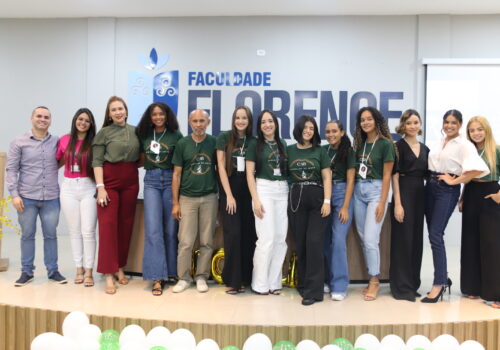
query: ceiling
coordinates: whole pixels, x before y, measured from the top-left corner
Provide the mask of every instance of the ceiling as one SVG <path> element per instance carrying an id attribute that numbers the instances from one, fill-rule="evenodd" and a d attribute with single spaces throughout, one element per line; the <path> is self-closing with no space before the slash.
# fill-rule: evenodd
<path id="1" fill-rule="evenodd" d="M 75 18 L 98 17 L 174 17 L 197 16 L 263 16 L 332 15 L 406 15 L 429 14 L 500 14 L 500 0 L 346 0 L 252 0 L 248 1 L 238 0 L 68 0 L 0 0 L 0 18 Z"/>

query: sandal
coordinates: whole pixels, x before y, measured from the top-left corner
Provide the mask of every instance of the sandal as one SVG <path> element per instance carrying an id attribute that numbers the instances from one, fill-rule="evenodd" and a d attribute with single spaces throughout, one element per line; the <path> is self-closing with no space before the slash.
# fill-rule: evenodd
<path id="1" fill-rule="evenodd" d="M 269 293 L 273 295 L 281 295 L 282 289 L 273 289 L 275 290 L 270 290 Z"/>
<path id="2" fill-rule="evenodd" d="M 87 287 L 93 287 L 94 285 L 94 280 L 92 275 L 86 275 L 84 278 L 84 286 Z"/>
<path id="3" fill-rule="evenodd" d="M 227 290 L 226 289 L 225 293 L 231 295 L 236 295 L 240 293 L 241 293 L 240 289 L 231 288 Z"/>
<path id="4" fill-rule="evenodd" d="M 74 284 L 82 284 L 84 281 L 84 272 L 83 268 L 77 268 L 77 272 L 74 280 Z"/>
<path id="5" fill-rule="evenodd" d="M 379 289 L 379 282 L 374 282 L 370 281 L 366 292 L 364 295 L 364 300 L 367 301 L 373 301 L 377 299 L 377 297 Z M 374 291 L 370 292 L 370 290 L 371 288 L 375 289 Z M 373 286 L 375 287 L 371 287 L 372 286 Z"/>
<path id="6" fill-rule="evenodd" d="M 155 296 L 161 296 L 163 293 L 163 281 L 158 280 L 154 280 L 153 282 L 152 289 L 152 295 Z"/>
<path id="7" fill-rule="evenodd" d="M 125 276 L 125 275 L 121 278 L 120 279 L 118 275 L 114 275 L 114 277 L 119 284 L 123 285 L 127 285 L 129 283 L 129 279 L 126 277 Z"/>
<path id="8" fill-rule="evenodd" d="M 500 309 L 500 302 L 493 302 L 491 305 L 491 307 L 496 309 Z"/>
<path id="9" fill-rule="evenodd" d="M 117 288 L 115 284 L 115 276 L 111 274 L 107 275 L 106 276 L 106 280 L 105 293 L 108 294 L 112 295 L 116 293 L 117 289 Z"/>

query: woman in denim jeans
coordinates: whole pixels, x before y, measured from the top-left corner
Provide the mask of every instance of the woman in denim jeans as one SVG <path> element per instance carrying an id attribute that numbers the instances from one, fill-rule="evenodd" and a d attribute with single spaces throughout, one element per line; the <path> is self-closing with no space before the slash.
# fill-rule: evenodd
<path id="1" fill-rule="evenodd" d="M 436 303 L 443 294 L 451 285 L 451 281 L 448 277 L 447 270 L 446 252 L 444 242 L 444 231 L 458 201 L 460 194 L 460 184 L 468 182 L 474 178 L 489 174 L 489 170 L 484 161 L 480 158 L 474 145 L 458 133 L 462 124 L 462 114 L 457 110 L 449 110 L 444 114 L 442 130 L 445 136 L 438 145 L 432 147 L 428 158 L 430 174 L 430 178 L 426 185 L 425 212 L 430 242 L 432 250 L 434 267 L 434 274 L 433 287 L 426 297 L 420 300 L 425 303 Z"/>
<path id="2" fill-rule="evenodd" d="M 368 268 L 369 282 L 368 286 L 364 291 L 364 301 L 371 301 L 376 299 L 379 290 L 380 258 L 379 242 L 381 230 L 387 207 L 387 200 L 393 166 L 395 158 L 395 151 L 390 132 L 386 121 L 380 112 L 372 107 L 363 107 L 358 111 L 355 131 L 354 146 L 356 154 L 356 181 L 354 197 L 354 212 L 356 227 L 361 240 L 365 261 Z"/>
<path id="3" fill-rule="evenodd" d="M 144 214 L 145 236 L 143 264 L 143 280 L 153 280 L 152 289 L 152 294 L 156 296 L 162 295 L 164 284 L 167 280 L 173 281 L 177 273 L 177 223 L 171 214 L 172 204 L 171 189 L 173 169 L 172 162 L 173 153 L 177 142 L 183 136 L 178 130 L 178 123 L 174 113 L 169 106 L 161 102 L 154 102 L 145 110 L 136 130 L 141 143 L 141 160 L 144 164 L 146 172 L 144 179 Z"/>
<path id="4" fill-rule="evenodd" d="M 353 201 L 351 201 L 354 189 L 355 169 L 355 156 L 351 146 L 351 142 L 345 131 L 341 122 L 337 120 L 326 123 L 325 135 L 329 144 L 324 146 L 328 153 L 330 159 L 332 175 L 332 192 L 331 205 L 332 211 L 331 222 L 325 234 L 325 256 L 327 263 L 328 270 L 325 272 L 327 284 L 327 288 L 331 293 L 331 299 L 335 301 L 341 301 L 346 297 L 349 280 L 346 243 L 346 237 L 350 228 L 353 216 Z"/>

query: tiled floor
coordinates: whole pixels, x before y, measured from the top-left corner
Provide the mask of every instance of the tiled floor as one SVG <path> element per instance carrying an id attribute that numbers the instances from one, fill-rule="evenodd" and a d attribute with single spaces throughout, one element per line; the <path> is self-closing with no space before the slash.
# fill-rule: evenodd
<path id="1" fill-rule="evenodd" d="M 469 300 L 461 297 L 458 289 L 459 267 L 459 247 L 452 247 L 448 249 L 450 276 L 454 281 L 451 297 L 446 296 L 445 301 L 437 304 L 426 304 L 394 300 L 390 295 L 388 284 L 382 285 L 379 298 L 372 302 L 362 301 L 361 293 L 362 285 L 350 285 L 348 298 L 341 302 L 334 302 L 326 298 L 324 302 L 307 307 L 300 305 L 301 299 L 295 290 L 286 288 L 281 296 L 258 296 L 249 292 L 235 296 L 227 295 L 223 286 L 212 284 L 208 293 L 201 294 L 197 292 L 194 286 L 181 294 L 174 294 L 170 285 L 161 297 L 153 297 L 150 292 L 150 285 L 138 277 L 133 278 L 129 285 L 120 287 L 115 295 L 105 295 L 104 290 L 104 279 L 100 276 L 96 277 L 96 287 L 88 288 L 71 283 L 74 275 L 68 236 L 60 236 L 59 242 L 60 270 L 71 281 L 66 286 L 47 282 L 43 261 L 42 238 L 37 238 L 37 250 L 35 280 L 27 286 L 16 288 L 13 283 L 18 277 L 20 269 L 19 256 L 19 236 L 13 233 L 6 232 L 3 239 L 2 256 L 11 258 L 8 272 L 0 272 L 0 303 L 66 311 L 80 310 L 90 314 L 190 322 L 257 325 L 333 325 L 415 323 L 423 323 L 499 319 L 500 312 L 484 305 L 480 300 Z M 432 273 L 432 264 L 430 250 L 426 246 L 422 272 L 423 282 L 420 291 L 423 294 L 430 289 Z"/>

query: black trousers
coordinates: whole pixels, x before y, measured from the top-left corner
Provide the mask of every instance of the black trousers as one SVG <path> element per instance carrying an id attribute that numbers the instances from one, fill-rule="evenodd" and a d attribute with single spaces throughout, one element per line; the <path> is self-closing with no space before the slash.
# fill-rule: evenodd
<path id="1" fill-rule="evenodd" d="M 314 299 L 318 301 L 323 300 L 324 266 L 323 246 L 324 242 L 324 233 L 328 224 L 328 217 L 321 217 L 321 208 L 323 204 L 324 192 L 322 187 L 314 185 L 293 185 L 290 191 L 290 198 L 288 206 L 288 216 L 291 230 L 294 235 L 296 246 L 297 262 L 298 284 L 297 289 L 301 296 L 306 299 Z"/>
<path id="2" fill-rule="evenodd" d="M 486 195 L 498 192 L 500 185 L 495 182 L 470 182 L 465 186 L 463 198 L 462 231 L 461 260 L 461 293 L 468 295 L 480 295 L 484 300 L 500 301 L 500 206 L 491 199 L 484 199 Z"/>
<path id="3" fill-rule="evenodd" d="M 404 210 L 404 220 L 402 224 L 394 219 L 394 199 L 391 208 L 391 240 L 390 263 L 390 285 L 392 296 L 396 299 L 415 301 L 417 291 L 421 284 L 420 273 L 422 263 L 423 243 L 424 214 L 425 210 L 425 192 L 424 181 L 422 177 L 400 176 L 399 182 L 401 202 Z"/>
<path id="4" fill-rule="evenodd" d="M 234 173 L 229 179 L 231 191 L 236 201 L 236 212 L 231 215 L 226 211 L 227 198 L 223 189 L 220 192 L 220 209 L 223 227 L 224 249 L 224 265 L 222 275 L 223 282 L 229 287 L 238 289 L 245 285 L 250 285 L 252 276 L 253 264 L 253 256 L 255 248 L 256 237 L 255 226 L 255 220 L 252 208 L 251 196 L 248 189 L 245 173 Z"/>

